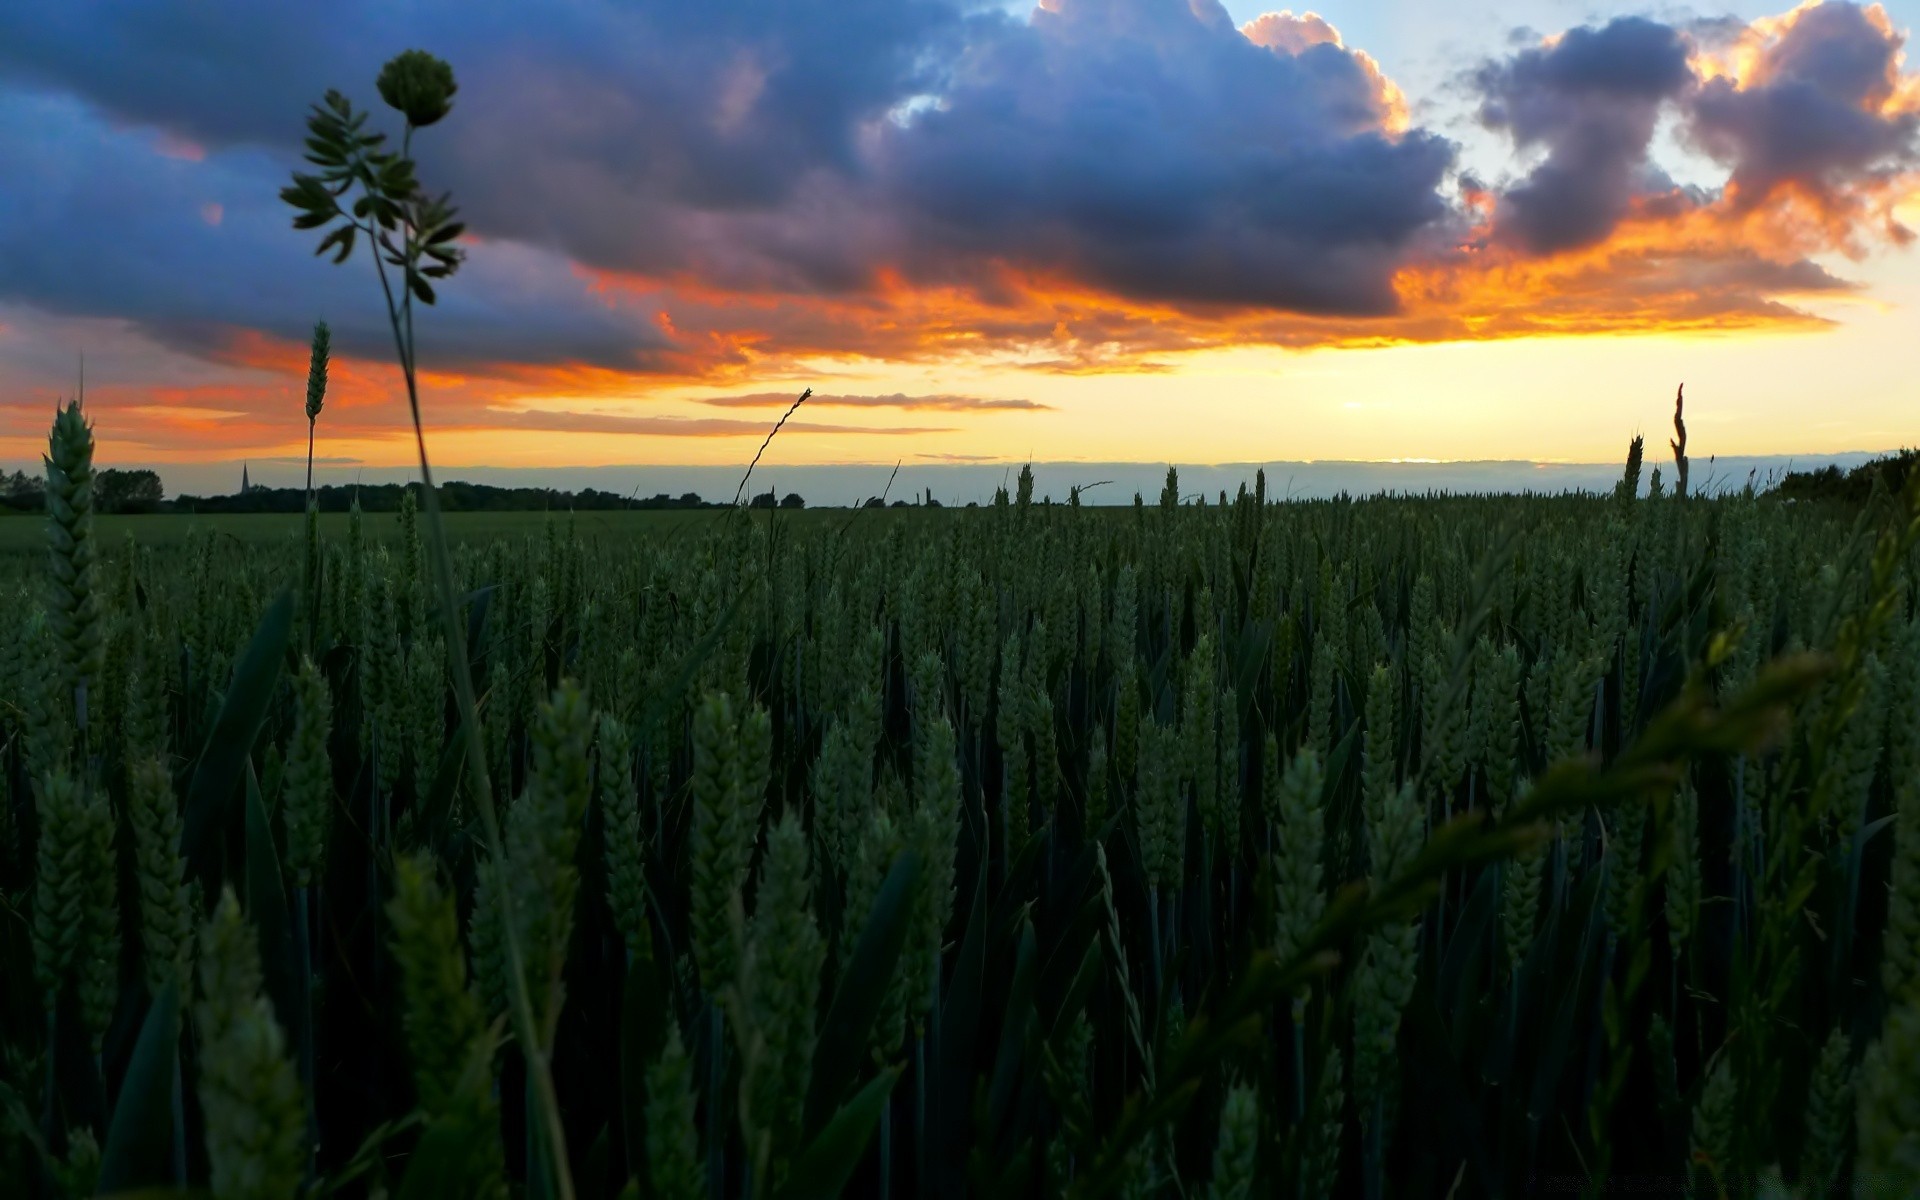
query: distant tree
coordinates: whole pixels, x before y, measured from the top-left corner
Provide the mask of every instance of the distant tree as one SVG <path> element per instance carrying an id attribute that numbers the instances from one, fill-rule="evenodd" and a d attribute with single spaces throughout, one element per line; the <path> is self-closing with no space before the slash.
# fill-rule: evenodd
<path id="1" fill-rule="evenodd" d="M 702 498 L 696 493 L 690 491 L 681 495 L 678 502 L 683 506 L 696 508 L 704 505 Z"/>
<path id="2" fill-rule="evenodd" d="M 10 473 L 0 473 L 0 497 L 12 499 L 38 498 L 44 491 L 44 482 L 41 477 L 16 470 Z"/>
<path id="3" fill-rule="evenodd" d="M 896 500 L 892 502 L 892 508 L 900 508 L 909 507 L 908 503 L 904 500 Z"/>
<path id="4" fill-rule="evenodd" d="M 158 510 L 164 500 L 164 490 L 159 476 L 152 470 L 124 470 L 109 468 L 99 472 L 94 481 L 95 505 L 104 513 L 150 513 Z"/>
<path id="5" fill-rule="evenodd" d="M 776 507 L 776 499 L 774 491 L 770 490 L 768 492 L 755 495 L 749 500 L 749 507 L 753 509 L 772 509 Z"/>
<path id="6" fill-rule="evenodd" d="M 881 497 L 875 496 L 865 501 L 863 507 L 868 509 L 881 508 L 885 508 L 885 502 Z"/>
<path id="7" fill-rule="evenodd" d="M 1920 451 L 1911 448 L 1863 463 L 1844 473 L 1836 466 L 1830 465 L 1815 471 L 1794 472 L 1787 474 L 1777 487 L 1777 494 L 1784 498 L 1800 500 L 1833 500 L 1857 504 L 1868 502 L 1877 487 L 1889 494 L 1898 494 L 1904 487 L 1909 473 L 1920 469 Z"/>
<path id="8" fill-rule="evenodd" d="M 806 506 L 804 499 L 797 493 L 789 493 L 780 500 L 780 507 L 784 509 L 802 509 Z"/>

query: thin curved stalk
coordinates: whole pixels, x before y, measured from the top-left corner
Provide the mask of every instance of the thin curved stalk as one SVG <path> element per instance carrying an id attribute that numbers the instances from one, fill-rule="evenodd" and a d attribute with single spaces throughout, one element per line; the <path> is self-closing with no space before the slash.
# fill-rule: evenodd
<path id="1" fill-rule="evenodd" d="M 391 326 L 406 385 L 421 473 L 434 574 L 444 621 L 444 632 L 466 746 L 466 752 L 489 854 L 501 862 L 504 847 L 494 807 L 463 625 L 458 619 L 459 603 L 454 585 L 450 553 L 424 439 L 412 346 L 410 302 L 397 309 L 377 244 L 373 258 L 388 307 Z M 567 1156 L 564 1128 L 546 1054 L 538 1041 L 524 973 L 524 957 L 516 930 L 513 888 L 500 890 L 510 910 L 504 924 L 509 961 L 510 1004 L 516 1035 L 520 1039 L 547 1134 L 551 1163 L 560 1200 L 574 1200 L 575 1194 Z M 410 298 L 412 267 L 409 262 L 405 292 Z M 402 332 L 402 311 L 407 335 Z"/>

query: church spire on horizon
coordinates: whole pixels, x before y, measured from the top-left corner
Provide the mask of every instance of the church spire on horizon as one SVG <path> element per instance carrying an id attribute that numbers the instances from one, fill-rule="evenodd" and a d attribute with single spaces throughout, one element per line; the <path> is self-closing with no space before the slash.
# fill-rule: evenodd
<path id="1" fill-rule="evenodd" d="M 242 495 L 252 491 L 250 481 L 248 464 L 243 462 L 243 473 L 241 491 Z"/>

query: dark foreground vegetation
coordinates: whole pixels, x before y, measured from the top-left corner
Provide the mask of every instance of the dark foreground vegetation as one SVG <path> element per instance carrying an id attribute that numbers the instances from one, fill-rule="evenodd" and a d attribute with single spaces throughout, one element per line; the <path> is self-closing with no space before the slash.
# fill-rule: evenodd
<path id="1" fill-rule="evenodd" d="M 1 563 L 0 848 L 0 1175 L 34 1196 L 186 1184 L 227 1196 L 402 1194 L 893 1195 L 1497 1195 L 1646 1184 L 1741 1195 L 1768 1172 L 1804 1193 L 1909 1194 L 1920 1070 L 1919 487 L 1862 513 L 1729 499 L 1521 498 L 1178 506 L 1178 488 L 1128 514 L 1034 504 L 1028 490 L 931 522 L 769 521 L 740 510 L 668 537 L 579 540 L 553 519 L 536 536 L 461 543 L 452 562 L 479 724 L 465 727 L 413 508 L 393 543 L 346 535 L 256 546 L 203 533 L 172 553 L 100 543 L 91 530 L 89 434 L 76 408 L 54 430 L 45 559 Z"/>

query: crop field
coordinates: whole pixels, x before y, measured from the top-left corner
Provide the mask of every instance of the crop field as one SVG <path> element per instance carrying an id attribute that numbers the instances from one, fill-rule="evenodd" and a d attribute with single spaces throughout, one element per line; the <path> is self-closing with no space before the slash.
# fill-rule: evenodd
<path id="1" fill-rule="evenodd" d="M 721 520 L 722 513 L 659 511 L 556 513 L 534 512 L 449 513 L 446 517 L 447 534 L 458 542 L 539 536 L 550 518 L 584 540 L 671 537 L 685 527 Z M 106 545 L 133 542 L 146 547 L 180 549 L 202 536 L 259 546 L 297 546 L 304 536 L 305 520 L 298 514 L 156 514 L 100 516 L 95 520 L 95 533 Z M 18 555 L 44 556 L 47 547 L 44 522 L 24 517 L 0 518 L 0 557 Z M 400 517 L 394 513 L 367 513 L 359 519 L 360 536 L 371 542 L 390 542 L 401 533 Z M 324 513 L 317 517 L 320 535 L 331 540 L 346 537 L 350 521 L 345 514 Z M 831 513 L 780 513 L 780 521 L 806 523 L 831 518 Z M 877 512 L 862 520 L 884 519 Z"/>
<path id="2" fill-rule="evenodd" d="M 75 406 L 54 427 L 49 486 L 41 552 L 0 561 L 1 1019 L 0 1176 L 33 1195 L 201 1186 L 220 1196 L 419 1195 L 1506 1195 L 1583 1190 L 1907 1194 L 1920 1083 L 1920 654 L 1913 496 L 1880 498 L 1863 513 L 1752 496 L 1515 498 L 1177 505 L 1178 488 L 1129 510 L 1034 504 L 1026 486 L 977 511 L 779 516 L 454 518 L 449 627 L 417 514 L 318 523 L 143 517 L 112 531 L 89 513 L 90 433 Z"/>

